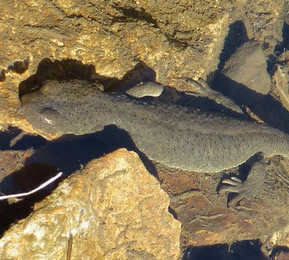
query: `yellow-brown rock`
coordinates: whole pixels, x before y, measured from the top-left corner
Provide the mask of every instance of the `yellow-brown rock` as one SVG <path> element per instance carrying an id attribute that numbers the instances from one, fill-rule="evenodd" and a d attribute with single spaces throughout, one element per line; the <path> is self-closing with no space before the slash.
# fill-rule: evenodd
<path id="1" fill-rule="evenodd" d="M 217 1 L 207 1 L 205 5 L 202 0 L 194 1 L 185 0 L 180 3 L 161 1 L 157 3 L 153 1 L 110 1 L 98 0 L 93 4 L 76 0 L 51 2 L 47 0 L 37 1 L 23 0 L 25 1 L 1 1 L 0 6 L 1 10 L 0 29 L 0 129 L 4 129 L 10 124 L 17 126 L 29 132 L 34 132 L 30 125 L 19 115 L 15 119 L 15 113 L 19 105 L 18 96 L 18 89 L 19 83 L 36 73 L 39 63 L 45 59 L 58 60 L 71 59 L 87 64 L 92 64 L 99 75 L 121 79 L 126 73 L 134 68 L 137 63 L 142 62 L 154 70 L 156 74 L 156 80 L 161 83 L 170 85 L 183 89 L 191 87 L 183 83 L 185 78 L 194 78 L 203 77 L 209 72 L 215 69 L 218 63 L 218 58 L 228 27 L 229 15 L 227 10 Z M 35 83 L 41 85 L 39 81 Z"/>
<path id="2" fill-rule="evenodd" d="M 0 259 L 112 259 L 177 259 L 179 254 L 180 223 L 168 212 L 169 198 L 160 188 L 158 181 L 147 172 L 137 155 L 124 149 L 121 149 L 98 160 L 93 160 L 82 170 L 63 181 L 53 193 L 43 201 L 35 205 L 33 213 L 10 228 L 4 235 L 0 241 Z"/>

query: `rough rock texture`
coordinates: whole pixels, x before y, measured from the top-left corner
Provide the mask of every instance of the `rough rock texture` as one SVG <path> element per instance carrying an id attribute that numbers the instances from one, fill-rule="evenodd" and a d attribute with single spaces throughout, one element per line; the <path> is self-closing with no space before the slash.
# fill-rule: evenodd
<path id="1" fill-rule="evenodd" d="M 274 259 L 275 260 L 285 260 L 289 259 L 289 253 L 287 252 L 281 252 L 281 253 L 277 255 Z"/>
<path id="2" fill-rule="evenodd" d="M 288 50 L 284 50 L 284 51 L 278 58 L 278 63 L 275 67 L 274 73 L 273 76 L 272 76 L 275 88 L 272 90 L 274 90 L 274 94 L 277 96 L 276 99 L 281 100 L 282 105 L 289 111 L 289 52 Z"/>
<path id="3" fill-rule="evenodd" d="M 93 160 L 80 172 L 73 175 L 61 183 L 53 193 L 43 201 L 35 205 L 33 213 L 27 218 L 20 221 L 7 231 L 0 241 L 0 259 L 70 259 L 66 257 L 70 254 L 72 259 L 177 259 L 179 254 L 180 223 L 168 212 L 169 198 L 160 188 L 158 181 L 146 171 L 143 165 L 135 153 L 121 149 L 98 160 Z"/>
<path id="4" fill-rule="evenodd" d="M 171 202 L 170 206 L 176 214 L 178 220 L 183 224 L 181 246 L 191 245 L 196 246 L 229 243 L 239 240 L 249 240 L 258 238 L 267 246 L 271 247 L 275 245 L 289 246 L 288 232 L 289 224 L 289 194 L 288 190 L 289 182 L 289 161 L 274 156 L 269 162 L 267 168 L 268 172 L 261 192 L 256 199 L 247 200 L 245 199 L 240 202 L 240 206 L 228 208 L 226 202 L 227 200 L 225 194 L 218 195 L 216 191 L 222 174 L 191 173 L 165 169 L 159 166 L 159 177 L 162 183 L 162 188 L 170 194 Z"/>
<path id="5" fill-rule="evenodd" d="M 261 46 L 258 42 L 251 41 L 244 44 L 236 50 L 236 51 L 231 57 L 228 62 L 226 62 L 224 70 L 224 74 L 231 79 L 246 86 L 252 90 L 265 95 L 270 91 L 271 87 L 271 80 L 269 75 L 267 71 L 267 65 L 264 53 Z"/>
<path id="6" fill-rule="evenodd" d="M 0 72 L 2 82 L 0 88 L 0 124 L 4 129 L 7 124 L 13 124 L 31 132 L 31 127 L 19 118 L 15 121 L 13 114 L 18 105 L 17 87 L 19 83 L 35 73 L 40 62 L 46 58 L 53 60 L 73 59 L 86 64 L 92 64 L 98 74 L 108 77 L 122 78 L 127 72 L 131 70 L 140 62 L 144 63 L 156 72 L 156 80 L 161 83 L 186 88 L 186 84 L 182 86 L 183 78 L 194 78 L 203 77 L 217 66 L 219 53 L 228 28 L 229 15 L 228 11 L 232 6 L 226 1 L 219 3 L 215 1 L 193 1 L 184 0 L 178 3 L 163 1 L 104 1 L 100 0 L 95 3 L 84 1 L 49 1 L 45 0 L 37 1 L 1 1 L 0 36 L 2 40 L 0 47 Z M 38 85 L 43 78 L 36 81 Z M 60 67 L 58 74 L 63 73 Z"/>
<path id="7" fill-rule="evenodd" d="M 249 0 L 236 0 L 235 3 L 236 6 L 239 10 L 239 17 L 243 20 L 247 30 L 249 38 L 253 38 L 258 41 L 263 41 L 266 37 L 270 36 L 276 40 L 282 41 L 282 27 L 280 26 L 282 23 L 282 19 L 286 18 L 286 14 L 288 6 L 288 2 L 283 0 L 272 1 L 268 0 L 259 0 L 255 1 Z M 271 10 L 268 12 L 264 12 L 264 10 Z"/>
<path id="8" fill-rule="evenodd" d="M 24 163 L 25 159 L 32 155 L 32 151 L 30 148 L 29 150 L 23 151 L 0 151 L 0 181 L 11 173 L 15 171 L 20 170 Z"/>

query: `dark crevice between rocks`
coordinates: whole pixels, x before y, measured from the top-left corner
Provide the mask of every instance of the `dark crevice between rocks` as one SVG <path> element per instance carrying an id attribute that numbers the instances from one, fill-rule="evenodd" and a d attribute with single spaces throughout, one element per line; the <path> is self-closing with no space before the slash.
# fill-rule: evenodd
<path id="1" fill-rule="evenodd" d="M 156 75 L 155 71 L 148 66 L 144 63 L 144 62 L 140 61 L 134 66 L 134 68 L 129 71 L 125 74 L 120 82 L 119 89 L 121 91 L 126 91 L 136 85 L 141 83 L 150 82 L 154 82 L 156 79 Z"/>
<path id="2" fill-rule="evenodd" d="M 131 88 L 132 87 L 138 84 L 150 81 L 155 81 L 156 75 L 153 69 L 152 69 L 143 62 L 141 61 L 140 61 L 120 79 L 112 78 L 100 75 L 96 73 L 95 73 L 91 76 L 92 80 L 95 80 L 103 84 L 105 93 L 106 92 L 112 92 L 116 91 L 120 92 L 124 92 Z"/>
<path id="3" fill-rule="evenodd" d="M 2 180 L 0 184 L 0 188 L 1 192 L 7 195 L 12 194 L 26 192 L 32 190 L 50 178 L 56 175 L 58 172 L 56 168 L 50 165 L 34 163 L 35 164 L 26 165 L 20 170 L 10 174 Z M 9 204 L 7 200 L 0 201 L 0 220 L 1 224 L 0 229 L 0 236 L 2 237 L 5 231 L 14 223 L 28 216 L 33 210 L 33 205 L 38 201 L 40 201 L 50 194 L 60 181 L 60 178 L 54 182 L 43 189 L 35 193 L 25 197 L 20 201 L 16 203 Z"/>
<path id="4" fill-rule="evenodd" d="M 0 151 L 4 150 L 8 150 L 11 149 L 10 143 L 12 139 L 19 135 L 21 132 L 21 130 L 15 127 L 10 127 L 6 130 L 8 131 L 4 131 L 0 132 Z"/>
<path id="5" fill-rule="evenodd" d="M 284 52 L 288 50 L 289 50 L 289 26 L 288 24 L 284 22 L 283 24 L 282 33 L 282 38 L 283 38 L 282 42 L 281 42 L 275 46 L 273 54 L 268 56 L 267 61 L 267 70 L 270 75 L 273 75 L 275 72 L 276 67 L 274 66 L 278 63 L 280 63 L 280 61 L 278 61 L 278 59 L 281 55 Z"/>
<path id="6" fill-rule="evenodd" d="M 283 253 L 288 256 L 287 257 L 289 256 L 289 248 L 284 246 L 276 246 L 273 250 L 271 256 L 270 254 L 270 259 L 277 259 L 277 260 L 279 259 L 278 256 Z M 283 259 L 281 256 L 280 260 L 284 259 L 285 260 L 285 256 Z"/>
<path id="7" fill-rule="evenodd" d="M 183 256 L 183 260 L 200 260 L 198 259 L 207 260 L 265 260 L 269 260 L 269 258 L 262 253 L 261 249 L 262 243 L 258 240 L 247 240 L 243 241 L 239 241 L 232 244 L 220 244 L 208 246 L 188 247 Z"/>
<path id="8" fill-rule="evenodd" d="M 276 54 L 284 52 L 285 48 L 287 51 L 289 48 L 289 25 L 287 23 L 283 23 L 282 32 L 282 37 L 283 39 L 281 43 L 276 45 L 274 51 Z"/>
<path id="9" fill-rule="evenodd" d="M 94 73 L 94 65 L 85 65 L 81 62 L 76 60 L 70 59 L 59 61 L 60 60 L 52 61 L 48 58 L 44 58 L 38 65 L 36 73 L 20 83 L 19 86 L 19 96 L 20 98 L 25 94 L 36 90 L 42 87 L 44 81 L 49 80 L 57 80 L 80 79 L 84 79 L 89 80 L 90 76 Z"/>
<path id="10" fill-rule="evenodd" d="M 173 214 L 173 216 L 177 221 L 178 219 L 177 214 L 175 210 L 171 207 L 169 205 L 168 210 L 168 211 L 172 216 Z"/>
<path id="11" fill-rule="evenodd" d="M 12 140 L 18 136 L 23 131 L 15 127 L 9 127 L 7 131 L 0 132 L 0 151 L 5 150 L 19 150 L 23 151 L 28 149 L 31 148 L 36 149 L 46 144 L 47 142 L 45 139 L 39 136 L 31 135 L 25 135 L 18 141 L 13 145 L 10 144 L 14 141 Z"/>
<path id="12" fill-rule="evenodd" d="M 218 65 L 218 69 L 221 70 L 224 68 L 225 63 L 229 60 L 231 56 L 236 50 L 239 47 L 248 40 L 247 32 L 243 22 L 241 21 L 237 21 L 235 22 L 229 26 L 229 31 L 227 36 L 225 39 L 223 48 L 219 58 L 220 61 Z"/>

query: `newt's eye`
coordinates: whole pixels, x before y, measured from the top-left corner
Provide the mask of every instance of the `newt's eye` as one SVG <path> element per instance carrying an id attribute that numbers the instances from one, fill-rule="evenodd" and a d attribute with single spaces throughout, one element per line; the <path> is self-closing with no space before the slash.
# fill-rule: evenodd
<path id="1" fill-rule="evenodd" d="M 59 113 L 55 110 L 51 108 L 45 108 L 45 109 L 40 110 L 41 118 L 43 121 L 43 122 L 51 125 L 55 125 L 57 121 L 58 116 L 59 118 Z"/>

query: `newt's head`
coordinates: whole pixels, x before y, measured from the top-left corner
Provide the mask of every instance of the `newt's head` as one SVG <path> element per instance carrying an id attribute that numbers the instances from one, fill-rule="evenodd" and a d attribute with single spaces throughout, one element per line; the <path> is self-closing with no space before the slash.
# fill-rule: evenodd
<path id="1" fill-rule="evenodd" d="M 79 113 L 77 104 L 86 102 L 87 98 L 93 94 L 98 94 L 98 89 L 89 82 L 77 80 L 63 81 L 50 80 L 45 82 L 44 83 L 43 87 L 36 91 L 26 94 L 21 97 L 21 109 L 25 117 L 35 130 L 42 133 L 52 135 L 75 133 L 75 129 L 77 124 L 77 116 Z"/>

